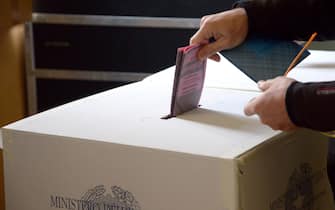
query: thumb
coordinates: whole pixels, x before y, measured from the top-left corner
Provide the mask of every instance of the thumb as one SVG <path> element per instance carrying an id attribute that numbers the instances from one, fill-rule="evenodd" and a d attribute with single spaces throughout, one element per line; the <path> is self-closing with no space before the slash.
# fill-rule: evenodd
<path id="1" fill-rule="evenodd" d="M 268 89 L 272 85 L 273 81 L 273 79 L 270 79 L 265 81 L 263 80 L 258 81 L 258 83 L 257 83 L 260 90 L 264 91 Z"/>
<path id="2" fill-rule="evenodd" d="M 252 98 L 246 105 L 244 108 L 244 112 L 246 116 L 251 116 L 255 114 L 256 114 L 255 108 L 257 103 L 257 96 L 256 98 Z"/>

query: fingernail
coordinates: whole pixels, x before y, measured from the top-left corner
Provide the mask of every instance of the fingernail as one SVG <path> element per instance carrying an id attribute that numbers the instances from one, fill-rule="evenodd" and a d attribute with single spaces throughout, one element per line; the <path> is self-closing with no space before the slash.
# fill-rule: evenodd
<path id="1" fill-rule="evenodd" d="M 260 81 L 258 81 L 257 84 L 259 88 L 262 88 L 263 84 L 264 86 L 264 81 L 262 80 Z"/>

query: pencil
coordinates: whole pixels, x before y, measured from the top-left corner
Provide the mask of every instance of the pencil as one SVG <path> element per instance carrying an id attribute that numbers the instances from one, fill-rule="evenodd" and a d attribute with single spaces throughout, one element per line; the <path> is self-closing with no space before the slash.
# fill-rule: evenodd
<path id="1" fill-rule="evenodd" d="M 307 49 L 314 39 L 316 37 L 317 33 L 318 32 L 314 32 L 310 37 L 308 41 L 306 42 L 304 46 L 292 61 L 284 74 L 284 76 L 288 76 L 287 75 L 297 63 L 306 49 Z"/>

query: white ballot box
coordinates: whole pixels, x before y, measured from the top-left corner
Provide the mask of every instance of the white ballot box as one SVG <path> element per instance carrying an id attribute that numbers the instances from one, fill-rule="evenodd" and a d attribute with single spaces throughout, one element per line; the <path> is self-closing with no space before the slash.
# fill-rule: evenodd
<path id="1" fill-rule="evenodd" d="M 328 182 L 326 168 L 327 138 L 316 132 L 303 129 L 289 133 L 272 130 L 259 122 L 257 117 L 246 117 L 243 113 L 244 104 L 260 93 L 252 89 L 254 84 L 227 64 L 223 64 L 223 69 L 210 61 L 207 70 L 208 77 L 202 96 L 201 107 L 175 118 L 164 120 L 160 118 L 169 113 L 173 79 L 173 67 L 139 82 L 108 91 L 79 100 L 30 117 L 2 128 L 3 139 L 6 210 L 190 210 L 329 210 L 334 209 L 331 190 Z M 226 83 L 220 79 L 233 83 L 225 87 Z"/>

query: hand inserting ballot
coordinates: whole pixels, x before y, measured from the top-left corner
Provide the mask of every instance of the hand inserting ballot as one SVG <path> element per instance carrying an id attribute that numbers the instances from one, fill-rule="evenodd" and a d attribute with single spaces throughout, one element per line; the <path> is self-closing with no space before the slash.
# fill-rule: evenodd
<path id="1" fill-rule="evenodd" d="M 211 15 L 205 16 L 201 19 L 200 25 L 200 29 L 196 32 L 190 40 L 190 44 L 202 44 L 203 46 L 198 53 L 198 58 L 202 60 L 208 58 L 208 57 L 214 60 L 219 61 L 220 59 L 219 55 L 215 53 L 225 49 L 230 49 L 235 47 L 241 44 L 245 39 L 247 35 L 248 31 L 248 18 L 246 12 L 244 8 L 238 8 Z M 216 40 L 214 42 L 210 42 L 210 39 Z"/>

